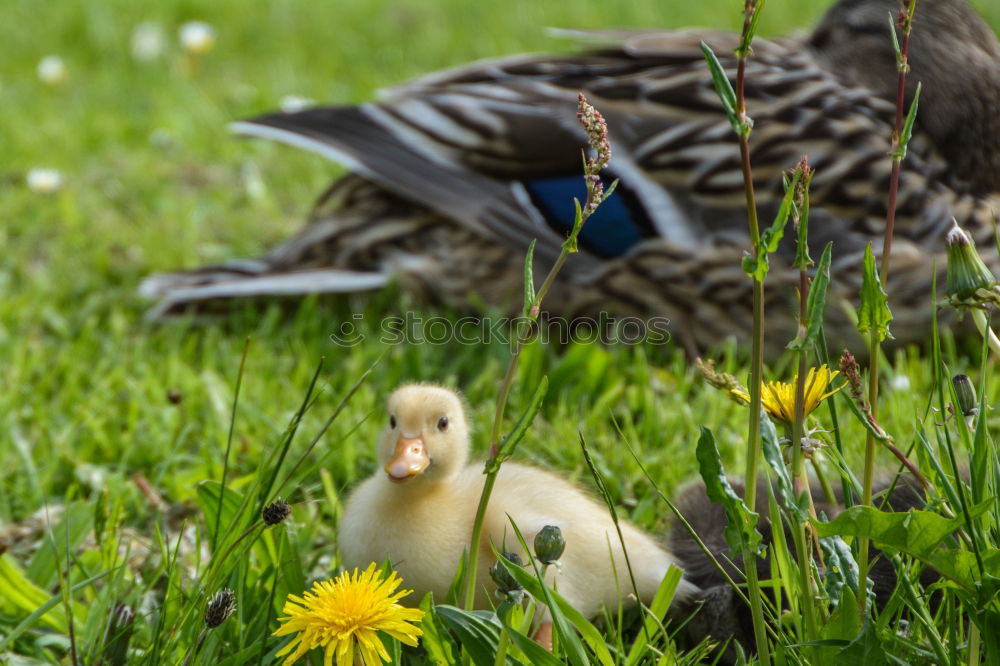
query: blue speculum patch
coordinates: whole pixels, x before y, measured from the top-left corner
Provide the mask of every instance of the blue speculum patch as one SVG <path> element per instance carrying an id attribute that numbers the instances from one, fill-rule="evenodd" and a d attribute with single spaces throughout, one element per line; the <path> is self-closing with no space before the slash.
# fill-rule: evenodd
<path id="1" fill-rule="evenodd" d="M 582 248 L 601 257 L 612 258 L 621 256 L 649 235 L 651 226 L 637 201 L 625 191 L 620 184 L 587 221 L 580 233 L 579 244 Z M 570 234 L 575 218 L 574 197 L 583 204 L 586 198 L 586 188 L 582 175 L 576 175 L 523 182 L 532 200 L 551 228 L 564 236 Z M 602 177 L 607 189 L 613 180 Z"/>

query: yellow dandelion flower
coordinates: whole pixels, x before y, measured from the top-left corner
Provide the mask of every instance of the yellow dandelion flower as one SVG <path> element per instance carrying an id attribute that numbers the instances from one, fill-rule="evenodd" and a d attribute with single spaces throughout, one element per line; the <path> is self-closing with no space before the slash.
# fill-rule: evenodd
<path id="1" fill-rule="evenodd" d="M 353 575 L 345 572 L 333 580 L 318 582 L 301 597 L 290 594 L 282 610 L 287 616 L 278 618 L 283 624 L 272 634 L 276 636 L 296 634 L 295 639 L 276 654 L 282 656 L 289 653 L 282 666 L 289 666 L 315 647 L 325 648 L 324 666 L 332 666 L 335 655 L 337 666 L 352 666 L 355 652 L 360 652 L 365 664 L 371 666 L 389 660 L 389 655 L 376 632 L 382 631 L 408 645 L 415 646 L 422 630 L 408 622 L 419 622 L 424 614 L 422 610 L 405 608 L 397 602 L 411 590 L 394 592 L 401 582 L 394 570 L 388 578 L 382 579 L 373 562 L 362 574 L 354 569 Z"/>
<path id="2" fill-rule="evenodd" d="M 796 384 L 798 379 L 797 374 L 790 383 L 776 381 L 766 382 L 762 388 L 761 396 L 763 407 L 771 417 L 788 425 L 794 421 L 795 393 Z M 807 372 L 804 397 L 804 413 L 807 417 L 824 399 L 839 391 L 842 387 L 827 391 L 830 382 L 838 375 L 840 371 L 832 371 L 824 364 L 818 368 L 812 368 Z M 731 389 L 730 393 L 734 398 L 745 404 L 749 403 L 749 393 L 743 387 Z"/>

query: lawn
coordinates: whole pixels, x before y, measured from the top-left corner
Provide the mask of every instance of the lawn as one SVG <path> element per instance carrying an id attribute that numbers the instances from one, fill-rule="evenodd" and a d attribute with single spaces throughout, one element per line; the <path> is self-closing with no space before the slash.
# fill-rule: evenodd
<path id="1" fill-rule="evenodd" d="M 201 519 L 199 482 L 223 479 L 237 491 L 250 489 L 269 456 L 278 450 L 319 366 L 315 393 L 287 460 L 297 460 L 344 397 L 369 368 L 375 368 L 294 472 L 280 494 L 293 504 L 297 580 L 331 576 L 337 570 L 334 534 L 339 498 L 371 471 L 386 396 L 397 384 L 420 379 L 459 387 L 469 400 L 475 447 L 483 455 L 493 415 L 496 390 L 510 356 L 504 345 L 385 344 L 379 341 L 379 320 L 413 310 L 452 318 L 457 314 L 414 302 L 394 291 L 364 298 L 308 299 L 301 303 L 235 305 L 228 315 L 212 319 L 149 323 L 136 285 L 151 272 L 255 255 L 297 230 L 316 195 L 341 171 L 321 158 L 261 141 L 233 139 L 226 123 L 277 108 L 289 95 L 338 104 L 368 100 L 381 87 L 477 58 L 539 50 L 573 50 L 570 42 L 548 35 L 544 26 L 595 28 L 609 25 L 738 29 L 741 3 L 730 0 L 605 3 L 342 0 L 320 4 L 291 0 L 256 2 L 7 0 L 0 9 L 0 552 L 7 567 L 26 568 L 40 595 L 36 608 L 66 575 L 74 585 L 108 569 L 116 559 L 103 537 L 129 538 L 134 552 L 175 547 L 160 540 L 186 538 L 180 525 Z M 639 525 L 662 533 L 669 515 L 621 442 L 628 440 L 668 496 L 698 473 L 693 448 L 701 425 L 714 429 L 726 463 L 739 470 L 746 431 L 746 410 L 706 386 L 674 347 L 571 345 L 561 349 L 534 344 L 526 349 L 509 414 L 524 410 L 544 374 L 552 385 L 537 422 L 521 444 L 518 458 L 561 471 L 582 485 L 593 486 L 577 442 L 582 432 L 618 506 Z M 144 619 L 135 645 L 154 646 L 158 623 L 177 622 L 188 611 L 176 596 L 162 609 L 163 589 L 190 588 L 189 573 L 171 569 L 169 585 L 152 557 L 132 573 L 121 569 L 110 575 L 113 584 L 80 587 L 67 605 L 78 619 L 77 638 L 98 636 L 116 603 L 130 603 Z M 0 663 L 67 663 L 68 639 L 56 614 L 28 623 L 13 641 L 3 639 L 31 613 L 31 604 L 0 599 Z M 910 432 L 915 418 L 928 424 L 930 365 L 915 351 L 899 352 L 884 366 L 884 427 Z M 72 564 L 45 563 L 37 554 L 38 533 L 20 539 L 14 529 L 45 506 L 67 506 L 80 533 L 66 536 L 76 544 Z M 769 0 L 760 31 L 777 36 L 810 25 L 829 3 Z M 215 47 L 198 57 L 183 52 L 176 32 L 185 21 L 206 21 L 218 31 Z M 135 29 L 146 22 L 163 30 L 163 53 L 150 60 L 137 59 L 131 47 Z M 275 628 L 271 617 L 240 615 L 259 634 L 230 627 L 226 643 L 253 651 L 255 660 L 263 627 Z M 351 347 L 337 346 L 329 337 L 354 313 L 361 313 L 365 342 Z M 56 168 L 63 186 L 50 194 L 28 188 L 30 169 Z M 57 54 L 65 62 L 66 80 L 44 84 L 35 71 L 41 58 Z M 860 456 L 864 431 L 851 422 L 841 432 L 851 460 Z M 724 368 L 744 379 L 744 350 L 720 354 Z M 973 2 L 993 26 L 1000 26 L 1000 8 L 988 0 Z M 176 663 L 188 644 L 172 642 L 161 663 Z M 957 359 L 951 371 L 968 370 L 974 359 Z M 787 377 L 788 362 L 772 366 L 777 376 Z M 219 640 L 205 646 L 222 661 Z"/>

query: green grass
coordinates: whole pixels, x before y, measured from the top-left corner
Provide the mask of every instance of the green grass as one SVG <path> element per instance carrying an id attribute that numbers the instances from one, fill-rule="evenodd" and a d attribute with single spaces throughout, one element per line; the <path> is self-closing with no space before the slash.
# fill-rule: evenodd
<path id="1" fill-rule="evenodd" d="M 197 483 L 221 477 L 236 376 L 245 338 L 252 339 L 236 417 L 230 478 L 237 489 L 251 485 L 261 460 L 276 448 L 322 357 L 319 392 L 290 454 L 297 456 L 350 386 L 385 350 L 374 329 L 360 347 L 340 348 L 328 339 L 345 315 L 361 310 L 372 328 L 381 316 L 420 306 L 392 294 L 367 299 L 309 300 L 299 306 L 235 307 L 231 316 L 213 321 L 147 325 L 135 287 L 148 273 L 258 253 L 297 230 L 313 199 L 339 170 L 320 158 L 263 142 L 235 140 L 224 129 L 228 122 L 273 109 L 286 94 L 333 102 L 368 100 L 378 88 L 471 59 L 532 50 L 568 50 L 572 45 L 547 35 L 541 27 L 739 25 L 738 2 L 627 2 L 609 12 L 606 2 L 543 3 L 531 0 L 496 3 L 343 0 L 335 3 L 174 1 L 158 3 L 8 0 L 0 10 L 0 106 L 5 116 L 0 128 L 0 358 L 3 362 L 0 408 L 0 523 L 17 523 L 47 504 L 99 498 L 120 509 L 119 523 L 151 540 L 167 520 L 134 481 L 139 474 L 173 506 L 197 507 Z M 614 498 L 640 525 L 664 530 L 666 512 L 621 445 L 616 422 L 667 494 L 697 474 L 693 451 L 699 425 L 713 427 L 728 463 L 737 465 L 745 433 L 745 412 L 703 385 L 673 349 L 574 347 L 562 351 L 534 346 L 527 350 L 509 414 L 520 413 L 542 373 L 553 382 L 539 421 L 521 445 L 519 455 L 591 485 L 576 441 L 583 431 Z M 373 470 L 372 448 L 385 396 L 402 381 L 427 380 L 458 386 L 469 399 L 479 453 L 485 449 L 496 388 L 509 356 L 504 346 L 412 346 L 392 347 L 309 458 L 298 485 L 283 492 L 300 507 L 294 517 L 313 540 L 300 562 L 315 575 L 332 571 L 334 511 L 317 470 L 326 469 L 338 494 Z M 910 388 L 888 388 L 883 406 L 887 429 L 907 433 L 914 418 L 924 420 L 930 368 L 919 356 L 899 354 L 885 374 L 909 378 Z M 824 7 L 795 0 L 770 0 L 761 32 L 772 36 L 810 24 Z M 218 29 L 218 45 L 197 63 L 185 59 L 175 41 L 177 26 L 192 19 L 206 20 Z M 136 63 L 128 50 L 132 30 L 140 21 L 156 21 L 167 31 L 167 52 L 158 62 Z M 14 650 L 54 664 L 65 653 L 37 625 L 16 641 Z M 29 190 L 23 181 L 29 168 L 57 167 L 67 179 L 64 189 L 50 197 Z M 69 68 L 69 81 L 54 89 L 38 82 L 34 66 L 46 54 L 60 54 Z M 72 572 L 74 583 L 98 572 L 109 556 L 91 543 Z M 159 589 L 154 575 L 126 584 L 134 603 Z M 25 615 L 0 602 L 0 638 Z M 861 449 L 862 430 L 849 423 L 842 433 L 853 456 Z M 1000 9 L 984 0 L 974 3 L 996 27 Z M 106 593 L 80 595 L 99 606 L 111 607 Z M 249 172 L 264 185 L 255 195 L 247 185 Z M 26 565 L 29 556 L 15 547 L 12 558 Z M 167 399 L 171 389 L 183 397 L 178 405 Z"/>

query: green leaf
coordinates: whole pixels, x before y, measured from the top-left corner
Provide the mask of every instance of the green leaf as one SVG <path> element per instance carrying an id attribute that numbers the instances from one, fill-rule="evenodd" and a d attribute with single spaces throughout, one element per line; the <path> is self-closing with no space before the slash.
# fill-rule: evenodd
<path id="1" fill-rule="evenodd" d="M 796 257 L 792 267 L 799 268 L 806 268 L 812 265 L 813 261 L 809 255 L 808 234 L 808 221 L 810 205 L 809 190 L 811 183 L 812 173 L 811 171 L 803 186 L 803 197 L 801 208 L 798 212 L 799 223 L 798 224 L 798 232 L 796 252 Z"/>
<path id="2" fill-rule="evenodd" d="M 819 536 L 841 536 L 866 537 L 899 551 L 918 557 L 927 557 L 940 545 L 942 541 L 964 525 L 964 517 L 949 519 L 929 511 L 888 512 L 869 506 L 856 506 L 846 510 L 830 522 L 813 522 Z M 975 516 L 981 515 L 990 508 L 985 503 L 969 511 Z"/>
<path id="3" fill-rule="evenodd" d="M 460 643 L 476 666 L 493 666 L 502 626 L 494 613 L 490 611 L 468 611 L 449 605 L 435 605 L 434 614 L 458 637 Z"/>
<path id="4" fill-rule="evenodd" d="M 902 56 L 901 49 L 896 30 L 896 24 L 895 19 L 891 11 L 887 12 L 887 16 L 889 24 L 889 31 L 893 45 L 893 49 L 896 57 L 897 67 L 902 64 Z"/>
<path id="5" fill-rule="evenodd" d="M 969 590 L 976 590 L 987 600 L 992 600 L 1000 590 L 1000 550 L 993 549 L 981 554 L 980 558 L 970 551 L 954 549 L 941 549 L 924 558 L 919 558 L 948 579 Z M 983 567 L 980 571 L 980 561 Z"/>
<path id="6" fill-rule="evenodd" d="M 887 304 L 887 295 L 883 288 L 876 268 L 870 241 L 865 250 L 863 265 L 863 280 L 861 290 L 861 306 L 859 311 L 857 328 L 862 334 L 873 332 L 878 342 L 892 337 L 889 331 L 889 324 L 893 318 Z"/>
<path id="7" fill-rule="evenodd" d="M 620 179 L 615 179 L 605 190 L 601 202 L 606 201 L 616 189 L 619 184 Z"/>
<path id="8" fill-rule="evenodd" d="M 705 42 L 701 41 L 701 50 L 708 65 L 715 90 L 724 108 L 727 117 L 734 131 L 739 135 L 743 135 L 744 125 L 740 122 L 737 112 L 737 100 L 735 92 L 720 62 L 710 47 Z"/>
<path id="9" fill-rule="evenodd" d="M 574 223 L 571 232 L 561 246 L 570 253 L 576 253 L 578 250 L 578 236 L 584 222 L 583 218 L 581 205 L 579 200 L 574 197 L 575 214 Z"/>
<path id="10" fill-rule="evenodd" d="M 243 495 L 230 487 L 226 487 L 223 494 L 222 484 L 213 480 L 206 480 L 197 485 L 197 493 L 198 501 L 202 509 L 206 523 L 207 534 L 216 534 L 216 515 L 220 515 L 220 534 L 223 533 L 222 527 L 229 525 L 237 518 L 244 500 Z M 220 492 L 223 496 L 221 512 L 219 512 L 219 504 Z"/>
<path id="11" fill-rule="evenodd" d="M 512 626 L 501 610 L 497 613 L 506 633 L 511 641 L 529 660 L 532 665 L 551 666 L 561 666 L 562 662 L 558 659 L 550 652 L 537 643 L 531 638 L 522 633 Z"/>
<path id="12" fill-rule="evenodd" d="M 760 17 L 763 11 L 765 0 L 759 0 L 753 4 L 753 13 L 750 24 L 742 38 L 740 46 L 736 50 L 737 56 L 746 57 L 752 53 L 751 44 L 756 32 Z"/>
<path id="13" fill-rule="evenodd" d="M 528 407 L 509 434 L 502 439 L 495 458 L 487 463 L 485 473 L 490 473 L 499 469 L 500 465 L 513 454 L 517 445 L 530 427 L 541 406 L 548 388 L 548 377 L 543 376 L 534 394 Z"/>
<path id="14" fill-rule="evenodd" d="M 816 273 L 810 286 L 807 301 L 807 325 L 803 336 L 800 332 L 795 339 L 788 343 L 787 348 L 796 351 L 804 351 L 813 346 L 817 341 L 822 328 L 827 292 L 830 280 L 830 267 L 832 259 L 832 242 L 828 242 L 821 257 Z"/>
<path id="15" fill-rule="evenodd" d="M 917 558 L 954 582 L 970 590 L 983 583 L 984 578 L 1000 577 L 1000 549 L 983 553 L 978 560 L 974 553 L 964 550 L 940 548 L 941 543 L 967 522 L 964 516 L 948 519 L 929 511 L 887 512 L 868 506 L 857 506 L 847 510 L 828 523 L 813 522 L 819 536 L 846 536 L 867 537 L 883 549 L 897 551 Z M 974 519 L 988 512 L 994 506 L 994 500 L 989 500 L 969 509 L 969 516 Z M 983 568 L 981 574 L 979 564 L 981 560 Z"/>
<path id="16" fill-rule="evenodd" d="M 701 475 L 704 481 L 709 499 L 723 506 L 727 515 L 728 523 L 724 531 L 726 540 L 734 554 L 741 554 L 746 547 L 758 555 L 761 551 L 762 536 L 756 529 L 758 515 L 747 507 L 729 484 L 713 434 L 708 428 L 702 426 L 696 449 L 696 454 Z"/>
<path id="17" fill-rule="evenodd" d="M 8 608 L 15 608 L 25 612 L 32 611 L 15 628 L 5 635 L 0 637 L 0 651 L 4 650 L 20 635 L 41 620 L 57 631 L 64 633 L 68 631 L 63 594 L 59 592 L 51 596 L 27 580 L 9 555 L 4 554 L 0 556 L 0 608 L 6 612 Z M 73 585 L 70 589 L 70 595 L 117 571 L 122 567 L 103 571 L 87 579 Z M 86 614 L 86 609 L 73 601 L 73 614 L 77 622 L 82 622 Z M 10 614 L 17 615 L 21 614 L 14 609 Z"/>
<path id="18" fill-rule="evenodd" d="M 821 537 L 819 541 L 826 567 L 824 582 L 828 597 L 832 600 L 840 600 L 845 587 L 850 593 L 853 600 L 859 590 L 859 569 L 849 545 L 839 536 Z M 856 610 L 852 605 L 850 612 L 857 618 Z"/>
<path id="19" fill-rule="evenodd" d="M 423 648 L 427 652 L 430 662 L 437 664 L 447 664 L 456 663 L 452 648 L 452 643 L 449 636 L 440 619 L 439 615 L 435 613 L 431 594 L 427 593 L 421 601 L 419 608 L 425 612 L 420 626 L 423 631 L 420 643 Z"/>
<path id="20" fill-rule="evenodd" d="M 769 262 L 768 255 L 776 251 L 779 243 L 783 236 L 793 205 L 795 189 L 801 177 L 801 171 L 797 170 L 791 183 L 785 182 L 785 193 L 777 214 L 773 222 L 761 235 L 756 255 L 743 256 L 743 267 L 750 277 L 758 281 L 763 281 L 769 271 Z"/>
<path id="21" fill-rule="evenodd" d="M 896 151 L 892 155 L 893 158 L 900 161 L 906 157 L 908 143 L 911 138 L 914 124 L 917 113 L 919 98 L 921 90 L 921 83 L 918 82 L 913 99 L 906 116 L 899 140 L 899 144 Z"/>
<path id="22" fill-rule="evenodd" d="M 773 423 L 764 410 L 761 410 L 761 426 L 762 448 L 764 457 L 775 474 L 782 497 L 785 509 L 791 513 L 798 522 L 808 521 L 808 499 L 804 491 L 801 497 L 795 497 L 793 482 L 784 461 L 780 447 L 776 430 Z"/>
<path id="23" fill-rule="evenodd" d="M 888 663 L 888 659 L 880 638 L 873 624 L 869 622 L 864 625 L 860 635 L 849 645 L 838 652 L 836 658 L 837 662 L 860 664 L 867 666 L 882 666 Z"/>
<path id="24" fill-rule="evenodd" d="M 828 641 L 840 640 L 850 641 L 858 637 L 861 629 L 860 619 L 856 603 L 856 595 L 850 586 L 843 586 L 837 596 L 831 598 L 838 600 L 837 608 L 830 616 L 821 631 L 821 638 Z"/>
<path id="25" fill-rule="evenodd" d="M 29 615 L 35 619 L 41 619 L 47 626 L 60 632 L 66 632 L 68 625 L 64 607 L 59 602 L 63 601 L 61 593 L 53 596 L 32 582 L 17 565 L 14 559 L 8 554 L 2 554 L 0 558 L 0 613 L 7 616 L 18 617 Z"/>
<path id="26" fill-rule="evenodd" d="M 533 255 L 536 243 L 536 239 L 532 239 L 525 257 L 524 268 L 524 291 L 523 314 L 526 317 L 530 316 L 531 310 L 536 297 L 533 274 Z"/>

